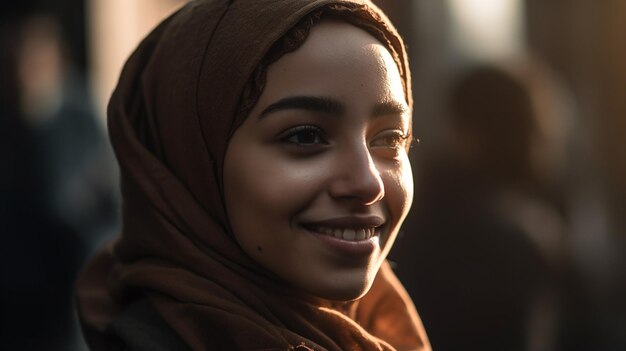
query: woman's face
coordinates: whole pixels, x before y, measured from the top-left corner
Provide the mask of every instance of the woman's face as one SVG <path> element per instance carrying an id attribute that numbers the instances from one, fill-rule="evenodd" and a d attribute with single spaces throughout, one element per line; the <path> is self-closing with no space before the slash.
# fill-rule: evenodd
<path id="1" fill-rule="evenodd" d="M 388 253 L 412 202 L 413 190 L 411 170 L 407 155 L 410 138 L 410 115 L 397 66 L 386 48 L 365 31 L 346 23 L 324 22 L 313 27 L 308 38 L 297 51 L 285 55 L 268 68 L 266 86 L 255 107 L 230 140 L 225 159 L 224 180 L 226 206 L 233 232 L 244 251 L 260 264 L 293 286 L 320 297 L 333 300 L 350 300 L 362 296 L 370 287 L 382 262 Z"/>

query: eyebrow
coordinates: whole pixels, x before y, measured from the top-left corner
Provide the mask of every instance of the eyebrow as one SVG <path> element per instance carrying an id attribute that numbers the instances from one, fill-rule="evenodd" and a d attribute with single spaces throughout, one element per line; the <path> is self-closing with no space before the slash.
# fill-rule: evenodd
<path id="1" fill-rule="evenodd" d="M 345 112 L 345 106 L 337 100 L 325 97 L 309 96 L 291 96 L 279 100 L 271 104 L 262 111 L 259 118 L 262 118 L 269 114 L 284 110 L 296 109 L 322 113 L 332 115 L 343 115 Z"/>
<path id="2" fill-rule="evenodd" d="M 408 106 L 404 103 L 397 101 L 393 100 L 389 100 L 375 105 L 372 111 L 372 116 L 395 115 L 402 115 L 410 113 Z"/>
<path id="3" fill-rule="evenodd" d="M 269 114 L 285 110 L 297 109 L 298 110 L 304 110 L 332 115 L 340 116 L 345 114 L 346 108 L 343 103 L 335 99 L 327 97 L 311 96 L 289 96 L 281 99 L 269 105 L 259 114 L 259 119 L 263 118 Z M 400 115 L 408 113 L 409 109 L 407 105 L 397 101 L 391 100 L 376 104 L 372 110 L 372 116 L 393 115 Z"/>

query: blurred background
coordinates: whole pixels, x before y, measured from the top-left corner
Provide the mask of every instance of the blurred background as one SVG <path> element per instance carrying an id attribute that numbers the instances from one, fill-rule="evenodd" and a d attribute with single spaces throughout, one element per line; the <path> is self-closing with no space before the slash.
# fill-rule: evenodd
<path id="1" fill-rule="evenodd" d="M 390 258 L 420 312 L 435 351 L 456 350 L 626 350 L 626 138 L 626 44 L 626 1 L 614 0 L 598 2 L 521 0 L 376 0 L 396 24 L 408 45 L 414 82 L 414 132 L 420 143 L 411 151 L 417 188 L 413 208 Z M 0 175 L 0 281 L 1 287 L 0 344 L 4 350 L 85 350 L 73 311 L 72 284 L 83 262 L 103 241 L 115 234 L 118 223 L 119 196 L 116 164 L 106 136 L 105 107 L 126 58 L 142 38 L 163 18 L 186 2 L 182 0 L 24 0 L 0 4 L 0 150 L 3 166 Z"/>

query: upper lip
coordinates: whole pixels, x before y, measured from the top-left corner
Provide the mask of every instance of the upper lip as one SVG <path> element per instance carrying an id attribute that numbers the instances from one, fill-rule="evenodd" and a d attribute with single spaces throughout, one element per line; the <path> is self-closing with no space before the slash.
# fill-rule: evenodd
<path id="1" fill-rule="evenodd" d="M 307 226 L 312 226 L 334 228 L 349 228 L 353 229 L 370 228 L 375 228 L 383 225 L 385 222 L 384 218 L 376 215 L 358 215 L 360 216 L 355 215 L 353 216 L 349 216 L 337 217 L 323 220 L 315 221 L 309 221 L 303 224 Z"/>

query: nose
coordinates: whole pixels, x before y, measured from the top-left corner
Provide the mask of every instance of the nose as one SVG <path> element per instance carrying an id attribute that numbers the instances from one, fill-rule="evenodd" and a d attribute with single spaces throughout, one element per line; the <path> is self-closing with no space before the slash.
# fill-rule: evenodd
<path id="1" fill-rule="evenodd" d="M 371 156 L 370 151 L 366 145 L 361 145 L 358 147 L 352 148 L 347 152 L 339 154 L 336 160 L 330 187 L 330 195 L 336 199 L 345 199 L 357 201 L 362 205 L 370 205 L 377 202 L 383 198 L 385 193 L 384 184 L 382 180 L 381 175 L 374 161 Z"/>

